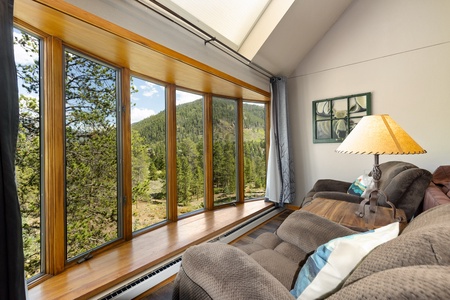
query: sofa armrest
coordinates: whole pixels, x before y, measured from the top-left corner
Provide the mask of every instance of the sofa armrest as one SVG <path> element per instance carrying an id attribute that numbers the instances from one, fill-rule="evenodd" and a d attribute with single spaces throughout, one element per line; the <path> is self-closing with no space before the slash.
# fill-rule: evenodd
<path id="1" fill-rule="evenodd" d="M 346 193 L 351 184 L 351 182 L 342 181 L 338 180 L 330 179 L 319 179 L 314 185 L 312 189 L 314 192 L 331 191 Z"/>
<path id="2" fill-rule="evenodd" d="M 337 200 L 349 202 L 354 203 L 359 203 L 365 199 L 359 196 L 345 193 L 341 192 L 325 191 L 322 192 L 319 192 L 314 195 L 313 199 L 318 198 L 323 198 Z"/>
<path id="3" fill-rule="evenodd" d="M 343 181 L 331 179 L 318 179 L 312 188 L 306 195 L 303 200 L 301 206 L 304 206 L 308 204 L 312 199 L 316 197 L 316 193 L 321 192 L 334 192 L 347 193 L 348 188 L 352 185 L 350 182 Z"/>
<path id="4" fill-rule="evenodd" d="M 295 299 L 290 293 L 280 282 L 248 255 L 235 247 L 226 244 L 218 243 L 208 243 L 190 247 L 183 255 L 182 262 L 182 266 L 175 281 L 173 299 L 181 299 L 185 300 L 194 299 L 259 299 L 265 300 L 280 299 Z"/>
<path id="5" fill-rule="evenodd" d="M 450 197 L 449 197 L 438 187 L 432 182 L 431 182 L 425 192 L 423 208 L 424 211 L 436 206 L 448 203 L 450 203 Z"/>

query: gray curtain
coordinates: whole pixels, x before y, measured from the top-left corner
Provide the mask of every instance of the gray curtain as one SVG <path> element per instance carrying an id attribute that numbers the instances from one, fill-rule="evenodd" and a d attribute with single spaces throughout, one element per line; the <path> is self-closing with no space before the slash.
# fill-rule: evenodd
<path id="1" fill-rule="evenodd" d="M 24 261 L 21 218 L 15 180 L 15 154 L 18 130 L 19 115 L 17 77 L 14 58 L 13 39 L 13 14 L 14 0 L 0 0 L 0 123 L 0 299 L 26 299 L 24 271 Z"/>
<path id="2" fill-rule="evenodd" d="M 277 205 L 282 206 L 286 203 L 292 203 L 295 199 L 295 188 L 294 167 L 291 148 L 289 140 L 289 126 L 287 100 L 286 87 L 286 78 L 276 77 L 272 77 L 270 81 L 272 98 L 271 101 L 271 118 L 270 141 L 270 145 L 267 172 L 266 195 L 266 201 L 271 201 L 277 203 Z"/>

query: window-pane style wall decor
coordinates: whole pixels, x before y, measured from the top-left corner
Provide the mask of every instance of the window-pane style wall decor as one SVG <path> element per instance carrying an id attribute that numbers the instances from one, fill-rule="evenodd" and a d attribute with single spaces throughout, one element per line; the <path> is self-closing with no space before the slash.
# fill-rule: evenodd
<path id="1" fill-rule="evenodd" d="M 313 143 L 335 143 L 342 142 L 363 116 L 371 114 L 371 93 L 363 93 L 365 94 L 360 94 L 338 97 L 330 99 L 317 100 L 312 102 L 313 118 Z"/>

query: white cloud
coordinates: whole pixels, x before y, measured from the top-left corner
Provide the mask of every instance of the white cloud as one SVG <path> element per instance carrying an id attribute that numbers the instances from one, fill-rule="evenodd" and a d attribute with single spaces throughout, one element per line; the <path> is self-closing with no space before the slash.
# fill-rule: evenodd
<path id="1" fill-rule="evenodd" d="M 131 110 L 131 123 L 134 123 L 142 120 L 152 115 L 155 115 L 155 113 L 153 110 L 144 108 L 139 108 L 133 107 Z"/>
<path id="2" fill-rule="evenodd" d="M 140 86 L 140 92 L 142 92 L 145 97 L 151 97 L 158 94 L 157 85 L 153 83 L 149 82 L 145 82 L 145 84 Z"/>
<path id="3" fill-rule="evenodd" d="M 197 94 L 190 93 L 181 91 L 176 91 L 176 103 L 177 105 L 191 102 L 202 98 L 202 96 Z"/>

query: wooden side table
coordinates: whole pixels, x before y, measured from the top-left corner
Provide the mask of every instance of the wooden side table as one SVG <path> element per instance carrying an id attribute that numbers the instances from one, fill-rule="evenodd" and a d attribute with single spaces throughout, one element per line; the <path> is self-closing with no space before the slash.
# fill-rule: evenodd
<path id="1" fill-rule="evenodd" d="M 307 211 L 323 217 L 357 231 L 365 231 L 381 227 L 394 222 L 392 208 L 377 206 L 375 214 L 369 211 L 369 205 L 365 205 L 365 214 L 362 218 L 356 215 L 356 213 L 359 209 L 359 204 L 344 201 L 321 198 L 316 198 L 307 205 L 301 208 L 301 210 Z M 396 213 L 397 217 L 401 217 L 400 228 L 400 232 L 406 227 L 407 221 L 404 211 L 400 209 L 396 209 Z"/>

